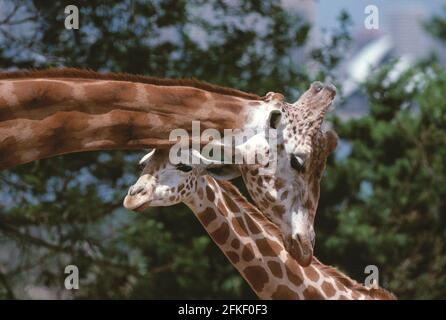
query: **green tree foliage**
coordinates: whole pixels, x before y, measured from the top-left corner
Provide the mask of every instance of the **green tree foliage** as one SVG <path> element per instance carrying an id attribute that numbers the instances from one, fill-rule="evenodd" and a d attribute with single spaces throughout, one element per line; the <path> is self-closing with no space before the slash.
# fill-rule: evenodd
<path id="1" fill-rule="evenodd" d="M 424 23 L 424 25 L 427 31 L 431 33 L 434 37 L 443 41 L 446 41 L 446 6 L 444 6 L 442 12 L 439 14 L 434 15 L 430 20 Z"/>
<path id="2" fill-rule="evenodd" d="M 351 150 L 347 157 L 332 162 L 327 168 L 328 174 L 322 185 L 322 195 L 316 228 L 322 241 L 315 251 L 341 267 L 357 279 L 364 279 L 364 266 L 371 264 L 378 266 L 382 283 L 402 298 L 445 298 L 445 287 L 446 249 L 445 245 L 446 227 L 446 184 L 446 151 L 444 147 L 446 140 L 446 74 L 434 66 L 420 65 L 408 71 L 397 80 L 388 84 L 389 72 L 394 65 L 390 64 L 378 70 L 364 85 L 369 101 L 369 115 L 345 123 L 334 117 L 333 123 L 339 135 L 349 143 Z"/>
<path id="3" fill-rule="evenodd" d="M 1 173 L 0 244 L 5 255 L 0 270 L 0 293 L 7 297 L 24 297 L 27 285 L 54 287 L 63 294 L 64 267 L 71 262 L 79 267 L 81 282 L 76 297 L 115 298 L 254 298 L 251 290 L 209 238 L 191 212 L 184 206 L 152 209 L 143 214 L 136 214 L 122 209 L 122 201 L 128 188 L 138 175 L 137 159 L 142 153 L 118 152 L 65 155 L 28 164 Z M 235 6 L 222 1 L 165 1 L 21 1 L 8 9 L 21 13 L 0 22 L 5 50 L 1 52 L 0 67 L 43 67 L 63 65 L 107 71 L 139 73 L 163 77 L 192 77 L 261 94 L 271 90 L 284 91 L 297 96 L 296 89 L 307 87 L 308 79 L 296 62 L 292 62 L 290 52 L 305 44 L 310 26 L 297 15 L 288 13 L 274 1 L 247 1 Z M 69 4 L 77 5 L 80 12 L 80 30 L 64 29 L 64 7 Z M 26 18 L 30 30 L 40 30 L 31 33 L 16 27 Z"/>
<path id="4" fill-rule="evenodd" d="M 96 152 L 70 155 L 35 162 L 0 173 L 0 298 L 26 297 L 29 285 L 50 287 L 61 297 L 67 297 L 67 291 L 63 289 L 64 269 L 67 264 L 77 264 L 81 279 L 76 297 L 89 298 L 254 298 L 250 289 L 209 238 L 191 212 L 184 205 L 151 209 L 143 214 L 132 213 L 122 208 L 123 196 L 138 174 L 137 161 L 140 152 Z M 321 71 L 313 75 L 295 57 L 296 50 L 302 50 L 311 29 L 299 16 L 280 7 L 276 1 L 245 1 L 236 6 L 220 1 L 59 1 L 18 1 L 20 14 L 0 22 L 0 67 L 43 67 L 64 65 L 108 71 L 120 71 L 166 77 L 192 77 L 261 94 L 271 91 L 284 92 L 291 101 L 315 79 L 322 80 L 333 75 L 350 41 L 348 15 L 341 13 L 339 26 L 324 47 L 314 49 L 310 55 Z M 322 182 L 321 199 L 316 220 L 316 254 L 323 261 L 337 266 L 359 281 L 363 281 L 365 265 L 378 265 L 381 283 L 402 298 L 442 298 L 446 297 L 445 212 L 446 75 L 431 61 L 410 69 L 393 82 L 388 80 L 392 62 L 377 70 L 362 87 L 368 99 L 369 112 L 366 116 L 345 122 L 333 116 L 331 120 L 342 141 L 341 146 L 349 150 L 347 155 L 330 157 L 327 172 Z M 80 9 L 80 31 L 63 29 L 64 6 L 75 3 Z M 435 25 L 444 25 L 444 20 L 437 18 Z M 32 27 L 16 29 L 24 23 Z"/>
<path id="5" fill-rule="evenodd" d="M 365 117 L 344 122 L 334 116 L 333 124 L 339 135 L 350 148 L 349 156 L 330 159 L 327 176 L 322 184 L 321 199 L 319 206 L 317 230 L 320 242 L 315 251 L 357 279 L 363 278 L 365 265 L 373 264 L 379 267 L 381 282 L 401 298 L 412 299 L 444 299 L 446 295 L 446 278 L 444 274 L 446 267 L 446 166 L 446 154 L 444 146 L 446 142 L 446 74 L 434 61 L 423 61 L 393 81 L 389 81 L 391 71 L 396 61 L 379 68 L 363 85 L 363 91 L 368 96 L 369 112 Z M 424 24 L 428 32 L 441 41 L 446 41 L 446 6 L 442 13 L 433 17 Z"/>

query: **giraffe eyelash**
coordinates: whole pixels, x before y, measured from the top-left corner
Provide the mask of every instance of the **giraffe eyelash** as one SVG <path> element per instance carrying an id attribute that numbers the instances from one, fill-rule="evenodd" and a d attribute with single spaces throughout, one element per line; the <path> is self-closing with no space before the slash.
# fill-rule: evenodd
<path id="1" fill-rule="evenodd" d="M 180 164 L 175 165 L 175 168 L 183 172 L 190 172 L 192 169 L 192 167 L 188 165 L 182 163 L 178 163 Z"/>

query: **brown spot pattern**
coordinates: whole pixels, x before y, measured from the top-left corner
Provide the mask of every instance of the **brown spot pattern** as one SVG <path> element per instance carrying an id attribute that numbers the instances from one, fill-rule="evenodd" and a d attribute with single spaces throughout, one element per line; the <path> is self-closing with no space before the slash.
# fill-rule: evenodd
<path id="1" fill-rule="evenodd" d="M 229 213 L 227 209 L 224 205 L 222 201 L 219 198 L 217 201 L 217 207 L 219 211 L 223 216 L 227 217 Z"/>
<path id="2" fill-rule="evenodd" d="M 289 258 L 288 258 L 285 264 L 285 268 L 287 276 L 290 281 L 297 286 L 301 285 L 303 283 L 303 279 L 302 274 L 298 265 L 296 261 Z"/>
<path id="3" fill-rule="evenodd" d="M 279 300 L 298 300 L 299 298 L 299 296 L 294 292 L 284 285 L 279 285 L 274 293 L 273 292 L 272 299 Z"/>
<path id="4" fill-rule="evenodd" d="M 215 198 L 215 195 L 213 190 L 208 186 L 206 186 L 206 194 L 207 198 L 210 202 L 214 202 Z"/>
<path id="5" fill-rule="evenodd" d="M 275 215 L 279 216 L 281 218 L 285 213 L 285 207 L 281 205 L 277 205 L 272 208 L 272 209 Z"/>
<path id="6" fill-rule="evenodd" d="M 244 217 L 249 230 L 252 234 L 257 234 L 261 232 L 261 231 L 256 222 L 254 221 L 253 221 L 251 217 L 247 215 L 244 216 Z"/>
<path id="7" fill-rule="evenodd" d="M 206 208 L 204 211 L 199 214 L 199 217 L 204 226 L 207 226 L 213 221 L 217 218 L 217 216 L 213 209 L 209 208 Z"/>
<path id="8" fill-rule="evenodd" d="M 283 277 L 283 273 L 281 268 L 281 264 L 276 261 L 268 261 L 267 265 L 274 276 L 278 278 L 282 278 Z"/>
<path id="9" fill-rule="evenodd" d="M 283 183 L 282 179 L 277 179 L 279 178 L 275 179 L 274 185 L 276 190 L 279 190 L 284 187 L 284 181 Z"/>
<path id="10" fill-rule="evenodd" d="M 232 198 L 225 193 L 223 193 L 223 195 L 225 202 L 229 209 L 232 213 L 236 213 L 240 212 L 239 207 L 232 199 Z"/>
<path id="11" fill-rule="evenodd" d="M 303 291 L 303 293 L 304 299 L 311 300 L 319 300 L 324 298 L 322 294 L 314 287 L 310 285 Z"/>
<path id="12" fill-rule="evenodd" d="M 235 249 L 239 249 L 240 245 L 240 240 L 236 239 L 233 239 L 231 242 L 231 246 Z"/>
<path id="13" fill-rule="evenodd" d="M 248 244 L 244 246 L 242 253 L 242 258 L 247 262 L 252 261 L 250 260 L 254 259 L 254 253 L 253 248 L 251 244 Z"/>
<path id="14" fill-rule="evenodd" d="M 268 256 L 275 257 L 279 255 L 281 250 L 281 249 L 280 245 L 276 242 L 265 238 L 264 239 L 260 239 L 256 240 L 256 243 L 259 249 L 259 250 L 263 256 Z"/>
<path id="15" fill-rule="evenodd" d="M 217 244 L 222 245 L 225 243 L 229 236 L 229 228 L 227 223 L 225 222 L 221 224 L 219 228 L 214 231 L 210 234 L 211 236 Z"/>
<path id="16" fill-rule="evenodd" d="M 233 99 L 233 96 L 254 100 L 261 100 L 259 96 L 252 94 L 243 92 L 235 89 L 223 87 L 192 79 L 167 79 L 143 76 L 139 75 L 120 73 L 99 73 L 94 71 L 71 68 L 55 68 L 43 70 L 23 71 L 4 72 L 0 73 L 0 79 L 22 79 L 27 78 L 31 79 L 42 78 L 70 78 L 71 81 L 75 80 L 86 81 L 86 79 L 101 80 L 107 80 L 124 81 L 151 84 L 161 86 L 175 86 L 192 87 L 223 95 L 227 95 Z"/>
<path id="17" fill-rule="evenodd" d="M 72 96 L 73 88 L 70 86 L 64 83 L 56 81 L 41 81 L 26 80 L 14 83 L 13 88 L 20 106 L 30 112 L 36 115 L 39 114 L 39 120 L 49 115 L 48 111 L 50 106 L 59 106 L 59 111 L 64 111 L 61 107 L 61 105 L 67 105 L 69 100 Z M 42 108 L 38 113 L 34 113 L 33 111 L 40 108 Z"/>
<path id="18" fill-rule="evenodd" d="M 89 102 L 98 105 L 102 106 L 107 105 L 117 105 L 125 103 L 131 103 L 135 101 L 136 92 L 136 88 L 135 84 L 131 83 L 119 82 L 110 82 L 105 85 L 99 85 L 87 83 L 84 86 L 85 93 Z"/>
<path id="19" fill-rule="evenodd" d="M 336 286 L 339 291 L 347 292 L 346 289 L 346 288 L 342 283 L 338 282 L 336 282 Z"/>
<path id="20" fill-rule="evenodd" d="M 326 281 L 324 281 L 321 287 L 322 291 L 326 294 L 327 298 L 333 297 L 336 292 L 332 284 Z"/>
<path id="21" fill-rule="evenodd" d="M 264 269 L 258 266 L 248 266 L 243 270 L 243 274 L 244 274 L 248 282 L 252 285 L 253 289 L 257 292 L 261 292 L 263 290 L 264 286 L 268 281 L 268 275 Z"/>
<path id="22" fill-rule="evenodd" d="M 270 192 L 266 192 L 265 195 L 266 199 L 271 202 L 274 202 L 275 200 L 275 199 L 271 194 Z"/>
<path id="23" fill-rule="evenodd" d="M 282 202 L 283 201 L 287 198 L 288 194 L 288 191 L 284 191 L 281 196 L 280 198 Z"/>
<path id="24" fill-rule="evenodd" d="M 317 271 L 316 271 L 311 265 L 305 268 L 304 267 L 304 271 L 307 277 L 312 281 L 317 282 L 319 279 L 319 275 Z"/>
<path id="25" fill-rule="evenodd" d="M 247 229 L 242 217 L 235 217 L 237 218 L 233 218 L 231 221 L 233 228 L 238 235 L 242 237 L 246 237 L 249 236 Z"/>
<path id="26" fill-rule="evenodd" d="M 226 254 L 230 260 L 233 265 L 234 263 L 234 265 L 238 263 L 240 259 L 238 254 L 236 252 L 232 251 L 228 251 L 227 253 L 226 251 Z"/>

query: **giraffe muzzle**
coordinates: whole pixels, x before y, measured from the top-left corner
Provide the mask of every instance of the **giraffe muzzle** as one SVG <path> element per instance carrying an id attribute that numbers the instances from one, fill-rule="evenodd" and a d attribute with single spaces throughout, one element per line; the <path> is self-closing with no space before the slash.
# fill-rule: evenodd
<path id="1" fill-rule="evenodd" d="M 138 185 L 136 184 L 129 188 L 128 193 L 125 198 L 123 202 L 124 207 L 130 210 L 137 212 L 141 212 L 150 206 L 150 195 L 148 191 L 144 185 Z"/>
<path id="2" fill-rule="evenodd" d="M 328 83 L 324 85 L 324 87 L 329 93 L 331 98 L 334 99 L 334 96 L 335 98 L 337 92 L 336 88 L 333 84 L 329 83 Z"/>
<path id="3" fill-rule="evenodd" d="M 304 235 L 296 234 L 297 235 L 287 237 L 285 243 L 286 248 L 290 254 L 301 266 L 305 267 L 311 264 L 313 255 L 314 244 L 314 240 Z"/>

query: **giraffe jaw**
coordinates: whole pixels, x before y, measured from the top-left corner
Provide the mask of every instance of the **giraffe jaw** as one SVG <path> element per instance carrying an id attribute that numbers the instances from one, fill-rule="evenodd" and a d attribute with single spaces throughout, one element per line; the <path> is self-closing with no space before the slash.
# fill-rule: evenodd
<path id="1" fill-rule="evenodd" d="M 135 212 L 141 212 L 150 207 L 150 201 L 144 200 L 145 201 L 134 202 L 135 199 L 131 196 L 127 195 L 124 200 L 123 204 L 125 208 Z"/>
<path id="2" fill-rule="evenodd" d="M 149 207 L 150 207 L 150 202 L 145 202 L 147 203 L 144 203 L 133 209 L 131 210 L 137 212 L 142 212 Z"/>

